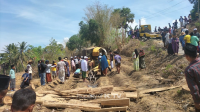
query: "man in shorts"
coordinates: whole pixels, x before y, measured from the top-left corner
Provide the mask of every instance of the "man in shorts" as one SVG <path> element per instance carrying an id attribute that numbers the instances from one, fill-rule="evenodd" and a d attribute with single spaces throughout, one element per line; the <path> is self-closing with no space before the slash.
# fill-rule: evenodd
<path id="1" fill-rule="evenodd" d="M 117 72 L 120 73 L 121 60 L 121 57 L 120 57 L 118 52 L 115 52 L 115 58 L 114 56 L 115 62 L 115 64 L 117 68 Z"/>

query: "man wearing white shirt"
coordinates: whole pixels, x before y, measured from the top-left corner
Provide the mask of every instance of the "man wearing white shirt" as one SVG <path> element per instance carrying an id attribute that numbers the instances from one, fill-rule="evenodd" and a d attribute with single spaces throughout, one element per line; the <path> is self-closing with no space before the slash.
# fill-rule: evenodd
<path id="1" fill-rule="evenodd" d="M 78 60 L 76 56 L 75 55 L 74 63 L 75 61 L 76 69 L 80 68 L 79 67 Z"/>
<path id="2" fill-rule="evenodd" d="M 169 34 L 170 36 L 169 31 L 164 32 L 166 33 L 165 38 L 166 38 L 165 43 L 167 49 L 169 42 Z"/>
<path id="3" fill-rule="evenodd" d="M 84 83 L 85 81 L 86 75 L 87 69 L 88 71 L 87 62 L 84 58 L 84 55 L 81 62 L 81 64 L 82 76 Z"/>
<path id="4" fill-rule="evenodd" d="M 188 30 L 186 27 L 186 25 L 182 31 L 182 32 L 186 33 L 184 32 Z"/>

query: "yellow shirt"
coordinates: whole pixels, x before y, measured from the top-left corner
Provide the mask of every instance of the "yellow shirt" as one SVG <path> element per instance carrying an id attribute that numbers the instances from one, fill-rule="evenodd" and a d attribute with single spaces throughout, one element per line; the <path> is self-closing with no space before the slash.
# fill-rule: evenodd
<path id="1" fill-rule="evenodd" d="M 108 61 L 108 66 L 110 66 L 110 60 L 106 60 Z"/>
<path id="2" fill-rule="evenodd" d="M 51 69 L 52 71 L 56 71 L 56 67 L 52 67 Z M 56 62 L 55 65 L 57 65 Z"/>
<path id="3" fill-rule="evenodd" d="M 189 35 L 185 35 L 184 39 L 185 41 L 185 43 L 191 43 L 191 36 Z"/>

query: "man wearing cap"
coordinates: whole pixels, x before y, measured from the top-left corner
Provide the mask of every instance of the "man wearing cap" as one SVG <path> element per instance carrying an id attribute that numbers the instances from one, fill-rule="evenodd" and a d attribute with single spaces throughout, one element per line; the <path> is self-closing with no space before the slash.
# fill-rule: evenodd
<path id="1" fill-rule="evenodd" d="M 198 31 L 197 33 L 197 28 L 194 28 L 194 31 L 193 35 L 198 37 L 200 40 L 200 33 Z"/>
<path id="2" fill-rule="evenodd" d="M 29 60 L 27 67 L 28 72 L 29 76 L 29 84 L 31 82 L 32 78 L 32 70 L 31 63 L 32 65 L 32 60 Z"/>
<path id="3" fill-rule="evenodd" d="M 2 104 L 3 106 L 3 99 L 7 93 L 10 80 L 10 77 L 9 76 L 1 75 L 0 76 L 0 108 Z"/>
<path id="4" fill-rule="evenodd" d="M 197 51 L 196 47 L 191 44 L 188 44 L 189 45 L 185 46 L 185 49 L 184 50 L 186 59 L 190 62 L 189 66 L 185 69 L 185 75 L 187 84 L 190 90 L 190 92 L 193 98 L 195 104 L 195 108 L 196 112 L 199 112 L 200 110 L 200 90 L 199 92 L 200 88 L 200 58 L 197 58 Z"/>

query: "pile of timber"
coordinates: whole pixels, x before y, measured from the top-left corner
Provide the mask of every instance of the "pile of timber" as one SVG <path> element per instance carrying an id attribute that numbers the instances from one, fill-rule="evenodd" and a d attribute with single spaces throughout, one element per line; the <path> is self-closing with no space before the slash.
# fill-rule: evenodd
<path id="1" fill-rule="evenodd" d="M 135 91 L 138 90 L 134 87 L 116 87 L 110 86 L 106 86 L 94 88 L 83 88 L 67 90 L 59 91 L 55 90 L 51 91 L 40 91 L 36 92 L 37 97 L 36 104 L 40 104 L 45 107 L 58 108 L 67 108 L 78 109 L 86 111 L 95 111 L 99 112 L 114 111 L 126 111 L 129 106 L 130 102 L 130 99 L 136 99 L 140 97 L 143 97 L 145 93 L 146 94 L 153 92 L 156 92 L 168 90 L 176 88 L 181 86 L 166 87 L 162 88 L 160 88 L 148 89 L 140 91 Z M 14 93 L 9 93 L 7 96 L 7 100 L 6 98 L 7 104 L 12 104 L 12 97 Z M 65 100 L 61 102 L 56 99 L 60 99 Z M 72 100 L 74 101 L 76 102 L 72 102 Z"/>

